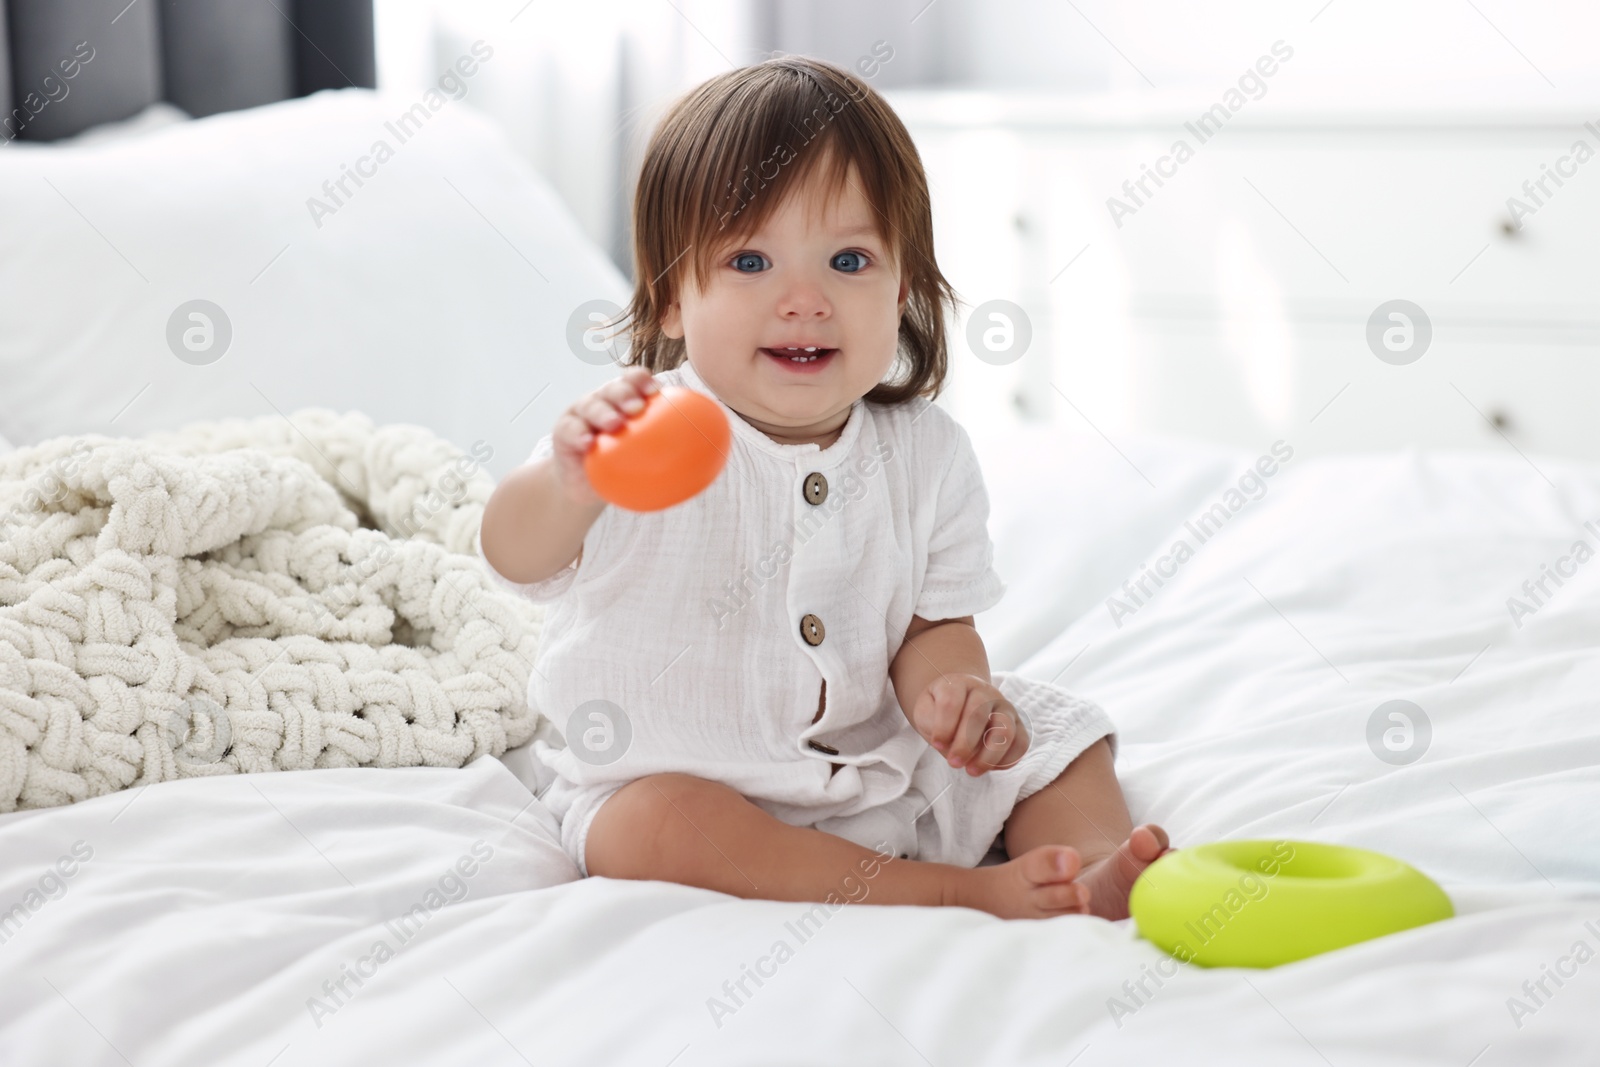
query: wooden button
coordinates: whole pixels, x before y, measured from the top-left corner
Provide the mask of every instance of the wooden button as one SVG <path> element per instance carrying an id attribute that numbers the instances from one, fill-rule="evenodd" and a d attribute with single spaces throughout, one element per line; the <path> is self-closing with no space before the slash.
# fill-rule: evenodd
<path id="1" fill-rule="evenodd" d="M 837 755 L 839 750 L 815 740 L 809 740 L 808 745 L 814 750 L 825 753 L 829 755 Z"/>
<path id="2" fill-rule="evenodd" d="M 807 643 L 813 646 L 819 645 L 824 641 L 825 631 L 822 621 L 817 615 L 807 613 L 800 621 L 800 631 L 803 638 Z"/>
<path id="3" fill-rule="evenodd" d="M 814 506 L 822 504 L 826 500 L 828 493 L 828 482 L 822 473 L 812 472 L 805 478 L 803 486 L 803 494 L 808 503 Z"/>

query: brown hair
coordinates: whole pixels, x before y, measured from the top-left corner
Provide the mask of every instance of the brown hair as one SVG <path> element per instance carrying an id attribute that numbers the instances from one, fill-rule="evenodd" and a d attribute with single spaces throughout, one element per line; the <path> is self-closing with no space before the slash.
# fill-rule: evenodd
<path id="1" fill-rule="evenodd" d="M 658 373 L 679 366 L 686 357 L 684 340 L 663 335 L 661 316 L 679 296 L 688 269 L 693 269 L 697 288 L 705 289 L 717 250 L 758 230 L 790 191 L 797 190 L 824 161 L 829 196 L 842 191 L 853 163 L 875 214 L 874 223 L 908 287 L 895 362 L 888 379 L 866 393 L 866 401 L 896 405 L 917 396 L 938 397 L 948 370 L 945 316 L 957 295 L 935 263 L 929 191 L 920 159 L 906 128 L 879 94 L 837 66 L 806 57 L 782 56 L 712 77 L 672 105 L 653 134 L 643 161 L 633 203 L 635 292 L 623 322 L 631 319 L 631 347 L 625 362 Z"/>

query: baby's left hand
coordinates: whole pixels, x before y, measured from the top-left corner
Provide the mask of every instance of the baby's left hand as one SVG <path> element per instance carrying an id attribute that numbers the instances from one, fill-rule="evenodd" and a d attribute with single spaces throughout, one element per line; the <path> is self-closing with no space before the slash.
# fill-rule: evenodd
<path id="1" fill-rule="evenodd" d="M 991 684 L 971 674 L 948 674 L 935 679 L 916 700 L 911 718 L 914 728 L 954 767 L 965 767 L 969 775 L 979 776 L 993 769 L 1007 769 L 1020 761 L 1028 749 L 1030 738 L 1014 706 Z"/>

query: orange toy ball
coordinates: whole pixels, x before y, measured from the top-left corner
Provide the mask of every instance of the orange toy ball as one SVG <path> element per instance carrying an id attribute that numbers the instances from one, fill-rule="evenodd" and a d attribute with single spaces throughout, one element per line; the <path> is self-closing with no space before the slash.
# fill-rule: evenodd
<path id="1" fill-rule="evenodd" d="M 657 394 L 645 398 L 645 407 L 616 430 L 599 433 L 584 459 L 586 473 L 595 491 L 608 502 L 637 513 L 661 510 L 688 500 L 708 487 L 719 475 L 730 451 L 731 429 L 718 404 L 708 396 L 686 388 L 664 385 Z"/>

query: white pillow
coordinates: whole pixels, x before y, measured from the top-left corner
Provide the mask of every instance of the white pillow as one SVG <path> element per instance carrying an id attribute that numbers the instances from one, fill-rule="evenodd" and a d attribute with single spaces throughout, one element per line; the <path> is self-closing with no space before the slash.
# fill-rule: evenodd
<path id="1" fill-rule="evenodd" d="M 99 124 L 88 128 L 73 136 L 54 143 L 54 146 L 80 146 L 90 144 L 100 144 L 142 137 L 155 130 L 178 123 L 192 121 L 192 116 L 169 102 L 157 101 L 129 118 Z"/>
<path id="2" fill-rule="evenodd" d="M 597 299 L 626 303 L 629 285 L 495 127 L 463 101 L 435 93 L 436 111 L 419 99 L 349 89 L 161 127 L 138 136 L 78 144 L 7 146 L 0 167 L 0 201 L 11 206 L 0 232 L 0 383 L 0 430 L 18 444 L 82 432 L 132 434 L 226 416 L 256 416 L 311 406 L 363 411 L 377 421 L 424 424 L 466 450 L 481 441 L 494 452 L 485 467 L 497 478 L 522 461 L 570 400 L 615 375 L 614 365 L 581 361 L 567 345 L 568 323 L 578 306 Z M 233 334 L 225 354 L 205 366 L 184 362 L 168 344 L 169 321 L 180 306 L 196 299 L 221 307 Z M 197 345 L 206 342 L 205 322 L 180 316 L 175 331 Z M 402 143 L 395 123 L 416 104 L 426 116 Z M 370 172 L 359 187 L 344 174 L 357 165 Z M 371 154 L 382 139 L 393 154 L 380 164 Z M 334 210 L 314 219 L 312 197 Z M 343 176 L 348 197 L 328 193 Z"/>

